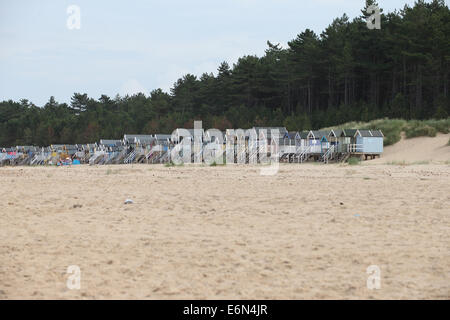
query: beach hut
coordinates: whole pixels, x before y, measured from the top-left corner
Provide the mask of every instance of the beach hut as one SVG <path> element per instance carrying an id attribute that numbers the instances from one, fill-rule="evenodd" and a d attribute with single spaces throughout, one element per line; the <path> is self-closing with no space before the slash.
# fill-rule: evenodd
<path id="1" fill-rule="evenodd" d="M 119 140 L 105 139 L 101 139 L 100 141 L 100 145 L 102 145 L 106 147 L 112 147 L 121 146 L 123 144 L 123 140 Z"/>
<path id="2" fill-rule="evenodd" d="M 122 144 L 120 145 L 110 147 L 111 153 L 109 158 L 106 162 L 106 164 L 119 164 L 124 163 L 125 158 L 127 157 L 130 149 Z"/>
<path id="3" fill-rule="evenodd" d="M 283 138 L 287 136 L 288 136 L 288 132 L 286 128 L 284 127 L 253 127 L 252 129 L 256 134 L 257 139 L 262 143 L 264 139 L 265 141 L 268 145 L 270 145 L 272 141 L 272 137 L 277 138 Z"/>
<path id="4" fill-rule="evenodd" d="M 370 156 L 372 158 L 377 157 L 375 156 L 380 156 L 383 151 L 383 142 L 384 134 L 379 130 L 358 130 L 355 135 L 356 141 L 356 151 L 363 154 L 366 158 Z"/>
<path id="5" fill-rule="evenodd" d="M 281 137 L 272 136 L 271 143 L 271 155 L 274 155 L 278 156 L 279 161 L 286 161 L 290 162 L 294 159 L 293 158 L 297 152 L 297 148 L 295 138 L 293 139 L 290 138 L 285 136 Z"/>
<path id="6" fill-rule="evenodd" d="M 134 137 L 136 146 L 142 147 L 153 146 L 156 140 L 152 135 L 137 135 Z"/>
<path id="7" fill-rule="evenodd" d="M 127 146 L 134 146 L 135 144 L 135 139 L 136 135 L 134 134 L 125 134 L 123 138 L 123 144 Z"/>
<path id="8" fill-rule="evenodd" d="M 224 157 L 223 159 L 225 148 L 224 133 L 220 131 L 215 129 L 216 130 L 206 130 L 204 138 L 203 155 L 203 159 L 197 159 L 197 161 L 202 160 L 207 164 L 211 164 L 215 162 L 217 164 L 224 164 Z"/>
<path id="9" fill-rule="evenodd" d="M 329 132 L 325 131 L 309 131 L 307 138 L 307 144 L 310 148 L 309 149 L 309 153 L 312 154 L 320 154 L 324 153 L 324 149 L 328 149 L 329 145 L 328 138 Z"/>
<path id="10" fill-rule="evenodd" d="M 114 164 L 122 162 L 125 154 L 124 150 L 126 149 L 123 144 L 123 140 L 109 139 L 100 139 L 99 145 L 105 153 L 104 157 L 101 158 L 97 164 Z"/>
<path id="11" fill-rule="evenodd" d="M 225 146 L 226 158 L 226 163 L 229 164 L 234 163 L 237 161 L 236 156 L 237 156 L 236 152 L 237 148 L 237 142 L 238 144 L 236 130 L 232 129 L 226 129 L 225 134 L 225 138 L 224 136 L 226 147 Z"/>
<path id="12" fill-rule="evenodd" d="M 0 166 L 1 166 L 3 162 L 7 157 L 6 148 L 0 148 Z"/>
<path id="13" fill-rule="evenodd" d="M 156 142 L 163 142 L 161 141 L 167 142 L 171 142 L 171 135 L 167 134 L 156 134 L 154 135 Z"/>
<path id="14" fill-rule="evenodd" d="M 257 142 L 257 146 L 256 153 L 254 150 L 251 155 L 258 154 L 259 160 L 261 162 L 266 162 L 266 157 L 271 157 L 272 153 L 272 143 L 275 143 L 275 145 L 278 145 L 279 139 L 283 139 L 288 136 L 288 130 L 284 127 L 255 127 L 251 129 L 253 129 L 256 135 Z M 274 153 L 278 153 L 279 150 L 273 149 Z M 272 141 L 273 138 L 275 142 Z M 250 145 L 250 149 L 252 149 Z"/>
<path id="15" fill-rule="evenodd" d="M 64 149 L 71 159 L 72 158 L 73 158 L 75 154 L 76 154 L 78 150 L 78 146 L 76 145 L 65 145 Z"/>
<path id="16" fill-rule="evenodd" d="M 195 161 L 196 157 L 201 157 L 203 148 L 204 134 L 205 134 L 203 129 L 189 129 L 177 128 L 172 134 L 171 139 L 174 144 L 174 148 L 179 156 L 182 157 L 182 161 L 185 163 L 190 163 L 194 160 Z"/>
<path id="17" fill-rule="evenodd" d="M 348 153 L 353 151 L 354 149 L 356 152 L 356 137 L 358 134 L 358 129 L 343 129 L 340 134 L 337 140 L 338 143 L 337 152 L 342 153 Z"/>
<path id="18" fill-rule="evenodd" d="M 39 148 L 34 154 L 29 164 L 32 165 L 41 165 L 45 164 L 46 157 L 45 148 Z"/>
<path id="19" fill-rule="evenodd" d="M 88 163 L 91 155 L 93 155 L 95 152 L 97 145 L 96 143 L 92 144 L 78 144 L 78 147 L 79 151 L 77 154 L 78 159 L 82 162 L 80 163 Z"/>
<path id="20" fill-rule="evenodd" d="M 123 140 L 123 144 L 126 148 L 126 155 L 123 160 L 124 165 L 125 164 L 130 164 L 134 162 L 137 155 L 141 156 L 142 152 L 142 148 L 140 144 L 140 139 L 144 140 L 147 136 L 148 135 L 129 134 L 125 134 Z"/>
<path id="21" fill-rule="evenodd" d="M 329 132 L 328 136 L 328 140 L 330 143 L 330 145 L 337 145 L 339 140 L 339 138 L 342 132 L 342 129 L 331 129 Z"/>
<path id="22" fill-rule="evenodd" d="M 300 133 L 299 131 L 300 139 L 300 146 L 305 147 L 309 145 L 308 143 L 308 139 L 309 131 L 301 131 Z"/>
<path id="23" fill-rule="evenodd" d="M 251 129 L 249 130 L 239 130 L 239 129 L 235 131 L 236 137 L 236 163 L 239 164 L 245 164 L 247 160 L 248 148 L 249 136 L 252 131 Z M 255 134 L 253 130 L 252 136 Z"/>
<path id="24" fill-rule="evenodd" d="M 16 159 L 10 164 L 17 165 L 27 165 L 31 162 L 34 149 L 34 147 L 32 146 L 16 146 L 17 155 Z"/>
<path id="25" fill-rule="evenodd" d="M 137 163 L 142 163 L 147 160 L 147 155 L 155 144 L 156 143 L 156 139 L 154 136 L 150 135 L 140 135 L 135 137 L 135 141 L 136 147 L 135 151 L 136 153 L 135 160 L 133 160 Z"/>
<path id="26" fill-rule="evenodd" d="M 182 140 L 182 139 L 191 134 L 188 130 L 179 128 L 178 128 L 176 129 L 175 129 L 171 136 L 171 140 L 176 144 L 180 143 Z"/>
<path id="27" fill-rule="evenodd" d="M 147 163 L 162 163 L 170 161 L 170 152 L 172 144 L 172 136 L 167 134 L 155 134 L 154 136 L 155 140 L 155 144 L 149 151 L 146 156 Z"/>
<path id="28" fill-rule="evenodd" d="M 21 153 L 17 148 L 18 147 L 12 147 L 11 149 L 10 147 L 7 153 L 7 160 L 8 160 L 6 164 L 11 165 L 17 165 L 19 161 L 19 159 L 22 155 L 22 151 Z"/>
<path id="29" fill-rule="evenodd" d="M 189 133 L 191 134 L 192 140 L 191 147 L 192 153 L 190 162 L 199 163 L 201 163 L 203 158 L 203 150 L 204 144 L 206 140 L 206 134 L 204 130 L 205 129 L 188 129 Z"/>
<path id="30" fill-rule="evenodd" d="M 203 143 L 204 135 L 205 133 L 203 129 L 189 129 L 178 128 L 177 127 L 171 136 L 171 140 L 176 144 L 180 143 L 183 139 L 189 139 L 192 143 L 195 141 L 200 142 L 198 143 Z"/>
<path id="31" fill-rule="evenodd" d="M 358 133 L 358 129 L 344 129 L 343 131 L 342 129 L 341 137 L 345 138 L 344 141 L 345 144 L 355 144 L 356 142 L 356 136 Z"/>
<path id="32" fill-rule="evenodd" d="M 292 141 L 294 141 L 296 146 L 301 146 L 301 137 L 300 132 L 296 131 L 292 131 L 294 132 L 288 132 L 286 135 L 286 137 L 290 139 Z"/>

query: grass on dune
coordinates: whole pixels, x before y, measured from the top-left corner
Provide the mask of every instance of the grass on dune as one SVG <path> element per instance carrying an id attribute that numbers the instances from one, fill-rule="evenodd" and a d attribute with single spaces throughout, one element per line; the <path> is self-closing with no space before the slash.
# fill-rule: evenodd
<path id="1" fill-rule="evenodd" d="M 392 119 L 385 118 L 369 121 L 371 122 L 351 122 L 325 129 L 380 129 L 385 136 L 384 141 L 385 146 L 391 145 L 397 143 L 401 138 L 401 132 L 405 132 L 406 138 L 410 138 L 424 136 L 435 137 L 438 132 L 446 134 L 450 132 L 450 118 L 437 120 L 414 120 Z"/>
<path id="2" fill-rule="evenodd" d="M 353 157 L 352 157 L 348 159 L 347 162 L 350 165 L 359 165 L 361 162 L 361 160 L 357 158 Z"/>

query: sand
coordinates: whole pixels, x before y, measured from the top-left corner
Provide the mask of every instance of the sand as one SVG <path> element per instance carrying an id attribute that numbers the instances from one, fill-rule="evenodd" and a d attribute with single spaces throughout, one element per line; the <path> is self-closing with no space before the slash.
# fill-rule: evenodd
<path id="1" fill-rule="evenodd" d="M 442 163 L 403 166 L 366 163 L 360 166 L 307 164 L 282 165 L 276 176 L 261 176 L 259 167 L 246 166 L 204 167 L 195 166 L 167 167 L 159 165 L 44 167 L 0 167 L 0 299 L 310 299 L 450 299 L 450 165 Z M 80 266 L 81 273 L 81 290 L 69 290 L 66 285 L 69 275 L 66 268 L 72 265 Z M 377 290 L 367 289 L 367 267 L 377 265 L 381 271 L 381 287 Z M 124 199 L 132 199 L 135 203 L 125 206 Z"/>
<path id="2" fill-rule="evenodd" d="M 450 139 L 450 134 L 439 134 L 435 137 L 419 137 L 411 139 L 406 139 L 403 134 L 401 142 L 385 147 L 382 158 L 377 159 L 370 162 L 375 163 L 404 162 L 408 163 L 423 162 L 444 162 L 450 160 L 450 147 L 448 143 Z"/>

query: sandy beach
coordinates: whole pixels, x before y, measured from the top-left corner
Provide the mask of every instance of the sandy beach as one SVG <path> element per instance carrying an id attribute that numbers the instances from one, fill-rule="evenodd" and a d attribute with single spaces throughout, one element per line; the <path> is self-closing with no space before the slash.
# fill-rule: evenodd
<path id="1" fill-rule="evenodd" d="M 450 167 L 447 163 L 405 166 L 374 164 L 358 165 L 283 164 L 276 176 L 261 176 L 259 167 L 239 166 L 207 167 L 201 166 L 165 167 L 161 165 L 44 167 L 0 167 L 0 299 L 113 299 L 308 299 L 401 299 L 450 299 Z M 81 271 L 81 290 L 69 290 L 66 285 L 69 265 L 78 265 Z M 368 290 L 366 268 L 375 264 L 381 269 L 381 289 Z M 124 200 L 130 198 L 135 203 L 125 206 Z"/>

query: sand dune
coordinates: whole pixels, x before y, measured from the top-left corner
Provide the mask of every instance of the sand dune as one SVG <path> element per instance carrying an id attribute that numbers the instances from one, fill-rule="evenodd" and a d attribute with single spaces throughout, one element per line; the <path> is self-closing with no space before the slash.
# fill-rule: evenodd
<path id="1" fill-rule="evenodd" d="M 369 163 L 383 163 L 395 161 L 399 162 L 404 161 L 410 163 L 423 161 L 440 162 L 450 161 L 450 147 L 448 144 L 450 138 L 450 134 L 439 134 L 435 137 L 420 137 L 409 139 L 407 139 L 403 136 L 401 141 L 391 146 L 385 147 L 384 152 L 381 158 L 370 161 Z"/>
<path id="2" fill-rule="evenodd" d="M 205 167 L 190 166 L 167 168 L 161 165 L 50 167 L 0 168 L 0 299 L 73 299 L 126 299 L 131 298 L 154 299 L 320 299 L 401 298 L 450 299 L 450 165 L 420 165 L 404 166 L 370 165 L 365 166 L 293 164 L 282 165 L 277 176 L 260 176 L 258 167 L 245 166 Z M 81 290 L 69 290 L 66 285 L 69 265 L 78 265 L 81 270 Z M 377 264 L 381 270 L 381 289 L 368 290 L 366 268 Z M 128 198 L 135 202 L 131 205 L 122 204 Z"/>

